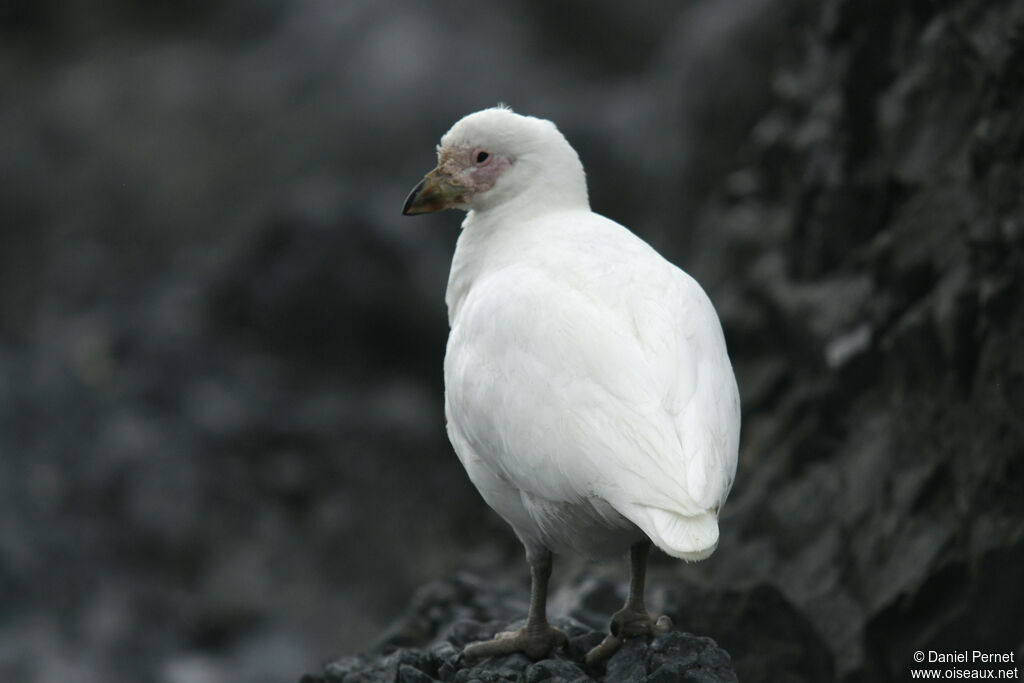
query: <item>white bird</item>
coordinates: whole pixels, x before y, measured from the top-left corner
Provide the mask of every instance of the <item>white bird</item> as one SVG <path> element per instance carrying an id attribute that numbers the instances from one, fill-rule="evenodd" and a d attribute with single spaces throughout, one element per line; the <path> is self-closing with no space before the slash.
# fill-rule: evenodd
<path id="1" fill-rule="evenodd" d="M 631 552 L 631 587 L 626 605 L 612 617 L 611 634 L 587 655 L 588 664 L 606 659 L 628 638 L 666 630 L 672 625 L 666 616 L 654 621 L 643 604 L 647 555 L 651 542 L 669 555 L 693 562 L 708 557 L 719 543 L 718 515 L 735 477 L 740 427 L 739 396 L 721 325 L 711 302 L 697 282 L 624 227 L 590 210 L 584 170 L 577 154 L 553 123 L 498 107 L 472 113 L 456 123 L 440 140 L 437 165 L 410 194 L 402 213 L 409 215 L 454 208 L 468 211 L 455 250 L 446 294 L 450 331 L 444 365 L 447 431 L 454 450 L 485 501 L 510 524 L 524 545 L 532 576 L 530 611 L 524 628 L 466 648 L 467 660 L 520 651 L 537 659 L 567 639 L 547 622 L 545 605 L 553 552 L 573 551 L 590 557 Z"/>

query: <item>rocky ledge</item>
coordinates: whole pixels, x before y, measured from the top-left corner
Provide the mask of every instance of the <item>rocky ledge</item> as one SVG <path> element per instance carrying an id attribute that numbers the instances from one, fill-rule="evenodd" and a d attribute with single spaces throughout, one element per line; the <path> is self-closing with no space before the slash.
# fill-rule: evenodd
<path id="1" fill-rule="evenodd" d="M 463 659 L 462 650 L 467 643 L 490 638 L 497 632 L 521 627 L 528 602 L 525 590 L 491 583 L 465 573 L 428 584 L 418 591 L 407 613 L 388 629 L 378 646 L 369 652 L 341 658 L 326 665 L 322 674 L 304 676 L 301 683 L 351 683 L 377 681 L 424 683 L 431 681 L 524 681 L 530 683 L 545 681 L 588 681 L 725 683 L 738 681 L 729 654 L 710 638 L 675 631 L 652 638 L 628 641 L 603 667 L 586 667 L 584 655 L 605 636 L 599 624 L 608 620 L 598 612 L 601 605 L 619 599 L 614 583 L 586 578 L 562 592 L 563 604 L 569 604 L 568 616 L 551 620 L 570 637 L 567 647 L 554 651 L 548 659 L 533 661 L 521 654 L 492 658 L 470 665 Z M 665 612 L 673 614 L 672 605 L 666 605 Z"/>

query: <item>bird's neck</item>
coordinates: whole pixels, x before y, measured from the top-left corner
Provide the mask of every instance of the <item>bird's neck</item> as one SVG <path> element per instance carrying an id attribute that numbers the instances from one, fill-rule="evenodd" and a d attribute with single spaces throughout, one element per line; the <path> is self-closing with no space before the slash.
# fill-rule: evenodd
<path id="1" fill-rule="evenodd" d="M 540 209 L 535 206 L 530 210 L 516 210 L 505 205 L 482 211 L 470 211 L 463 223 L 453 256 L 446 295 L 449 323 L 453 324 L 465 299 L 481 275 L 495 271 L 509 264 L 538 258 L 538 250 L 559 237 L 551 233 L 558 230 L 559 220 L 547 220 L 553 216 L 580 211 L 590 213 L 585 201 L 582 205 Z"/>
<path id="2" fill-rule="evenodd" d="M 508 236 L 502 234 L 500 223 L 502 212 L 490 211 L 470 211 L 463 223 L 453 256 L 446 294 L 446 303 L 448 310 L 449 325 L 452 326 L 465 299 L 481 272 L 485 271 L 500 254 L 501 250 L 499 243 L 505 241 Z"/>

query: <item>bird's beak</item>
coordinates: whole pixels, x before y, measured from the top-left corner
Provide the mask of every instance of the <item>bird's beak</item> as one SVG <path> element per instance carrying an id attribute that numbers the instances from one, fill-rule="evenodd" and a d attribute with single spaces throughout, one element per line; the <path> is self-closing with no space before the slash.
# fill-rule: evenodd
<path id="1" fill-rule="evenodd" d="M 439 168 L 435 168 L 423 178 L 419 184 L 411 191 L 403 207 L 402 215 L 413 215 L 438 211 L 459 206 L 465 204 L 465 199 L 466 188 L 454 182 L 449 175 L 443 172 Z"/>

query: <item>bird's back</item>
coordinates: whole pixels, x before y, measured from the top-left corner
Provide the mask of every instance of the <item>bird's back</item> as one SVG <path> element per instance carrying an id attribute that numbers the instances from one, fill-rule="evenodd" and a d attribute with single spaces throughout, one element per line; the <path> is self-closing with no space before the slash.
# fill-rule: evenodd
<path id="1" fill-rule="evenodd" d="M 596 547 L 627 542 L 638 527 L 667 553 L 693 560 L 707 555 L 717 543 L 717 510 L 727 494 L 735 472 L 739 422 L 738 396 L 719 321 L 709 300 L 698 284 L 626 229 L 587 210 L 550 214 L 502 228 L 468 222 L 454 256 L 448 299 L 452 328 L 445 362 L 446 406 L 452 443 L 484 498 L 524 537 L 553 548 L 570 548 L 594 554 L 622 549 Z"/>

